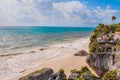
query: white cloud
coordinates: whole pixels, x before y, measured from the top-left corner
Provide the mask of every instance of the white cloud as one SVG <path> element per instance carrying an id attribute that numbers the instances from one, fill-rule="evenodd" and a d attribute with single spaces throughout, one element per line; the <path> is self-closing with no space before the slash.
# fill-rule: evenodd
<path id="1" fill-rule="evenodd" d="M 66 3 L 64 2 L 54 4 L 54 8 L 60 11 L 64 16 L 65 17 L 78 16 L 73 13 L 81 12 L 79 11 L 82 10 L 83 10 L 87 7 L 85 6 L 81 3 L 77 1 L 73 1 L 71 2 Z"/>
<path id="2" fill-rule="evenodd" d="M 1 1 L 0 2 L 0 24 L 1 26 L 8 25 L 70 25 L 68 26 L 73 25 L 71 26 L 75 25 L 79 26 L 86 25 L 91 25 L 96 24 L 100 22 L 104 22 L 109 23 L 111 22 L 111 16 L 116 14 L 119 11 L 111 9 L 110 6 L 106 6 L 106 9 L 102 9 L 101 7 L 98 7 L 94 9 L 89 9 L 89 7 L 82 3 L 78 1 L 65 2 L 55 3 L 50 2 L 52 1 L 46 0 L 3 0 Z"/>
<path id="3" fill-rule="evenodd" d="M 83 24 L 89 25 L 89 24 L 91 25 L 96 24 L 100 22 L 106 23 L 110 23 L 111 21 L 111 16 L 115 15 L 115 14 L 119 12 L 116 10 L 110 9 L 110 6 L 106 6 L 106 9 L 103 9 L 100 7 L 99 6 L 94 9 L 91 9 L 89 8 L 85 5 L 77 1 L 73 1 L 69 2 L 66 3 L 64 2 L 54 4 L 54 7 L 62 13 L 65 18 L 65 19 L 63 20 L 68 21 L 73 20 L 73 25 L 74 23 L 80 25 L 85 25 Z M 67 20 L 66 19 L 67 17 Z"/>

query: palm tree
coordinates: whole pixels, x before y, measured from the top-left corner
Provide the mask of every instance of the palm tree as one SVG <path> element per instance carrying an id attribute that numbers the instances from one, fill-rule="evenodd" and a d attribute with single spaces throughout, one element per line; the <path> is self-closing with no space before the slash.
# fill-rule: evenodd
<path id="1" fill-rule="evenodd" d="M 114 25 L 114 20 L 116 20 L 116 17 L 114 16 L 112 16 L 112 20 Z"/>

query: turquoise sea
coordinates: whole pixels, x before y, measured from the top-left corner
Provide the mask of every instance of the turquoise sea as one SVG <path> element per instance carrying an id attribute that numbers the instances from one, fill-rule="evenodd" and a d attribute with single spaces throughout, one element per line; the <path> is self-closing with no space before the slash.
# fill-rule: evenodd
<path id="1" fill-rule="evenodd" d="M 29 47 L 46 46 L 49 44 L 51 44 L 55 42 L 59 42 L 75 39 L 87 36 L 89 36 L 94 29 L 94 27 L 60 27 L 54 26 L 56 27 L 47 26 L 49 27 L 45 26 L 43 27 L 39 26 L 41 27 L 35 26 L 30 27 L 20 26 L 22 27 L 18 26 L 20 27 L 1 27 L 0 30 L 0 53 L 5 53 L 9 51 L 10 50 L 18 49 L 23 48 Z"/>

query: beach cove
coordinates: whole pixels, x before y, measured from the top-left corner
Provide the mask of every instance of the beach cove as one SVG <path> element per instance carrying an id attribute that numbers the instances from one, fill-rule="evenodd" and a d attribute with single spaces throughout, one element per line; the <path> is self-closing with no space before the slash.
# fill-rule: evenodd
<path id="1" fill-rule="evenodd" d="M 56 72 L 60 69 L 62 68 L 65 69 L 65 73 L 68 75 L 70 74 L 70 70 L 75 69 L 80 69 L 82 67 L 87 65 L 85 59 L 87 57 L 78 57 L 74 56 L 74 53 L 78 52 L 80 50 L 84 50 L 88 51 L 88 49 L 89 37 L 84 37 L 86 38 L 80 38 L 80 39 L 68 42 L 54 44 L 49 47 L 45 48 L 35 49 L 26 51 L 24 54 L 9 56 L 4 56 L 0 58 L 1 59 L 2 66 L 0 66 L 1 70 L 1 72 L 0 79 L 9 80 L 9 79 L 12 80 L 17 80 L 22 76 L 27 75 L 27 74 L 40 69 L 46 67 L 48 68 L 49 67 L 53 68 Z M 4 60 L 4 63 L 2 63 L 3 62 Z M 19 76 L 17 77 L 14 76 Z M 51 55 L 52 53 L 52 57 Z M 49 58 L 48 56 L 49 54 Z M 74 66 L 71 66 L 72 65 Z"/>

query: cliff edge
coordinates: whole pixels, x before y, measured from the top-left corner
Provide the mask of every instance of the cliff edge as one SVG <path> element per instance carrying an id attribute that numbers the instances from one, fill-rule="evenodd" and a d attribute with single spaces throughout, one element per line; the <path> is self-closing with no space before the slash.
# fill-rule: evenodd
<path id="1" fill-rule="evenodd" d="M 101 77 L 103 77 L 105 73 L 106 73 L 111 70 L 116 70 L 118 75 L 119 75 L 120 63 L 120 24 L 115 24 L 109 25 L 99 24 L 95 30 L 93 32 L 90 38 L 89 49 L 90 49 L 89 53 L 90 52 L 88 57 L 87 58 L 87 62 L 92 69 Z M 117 79 L 111 79 L 114 80 L 119 80 Z"/>

